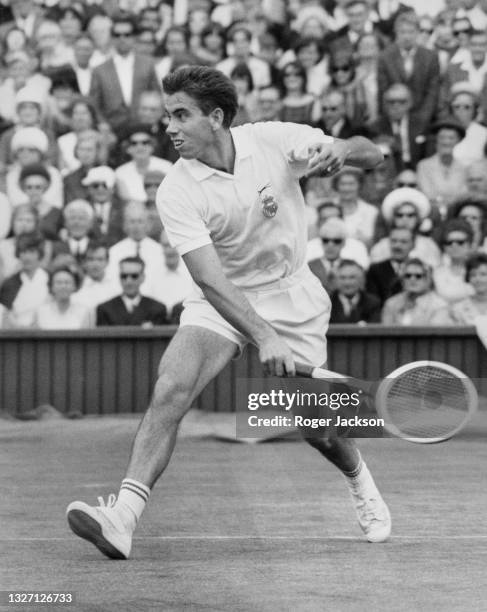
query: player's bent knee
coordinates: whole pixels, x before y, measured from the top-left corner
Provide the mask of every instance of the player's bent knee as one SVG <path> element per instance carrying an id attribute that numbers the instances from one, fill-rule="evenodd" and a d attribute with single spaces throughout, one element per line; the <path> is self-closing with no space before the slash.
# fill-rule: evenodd
<path id="1" fill-rule="evenodd" d="M 156 408 L 164 408 L 168 411 L 177 413 L 181 412 L 181 417 L 188 408 L 192 399 L 192 388 L 188 383 L 175 377 L 164 374 L 158 378 L 155 384 L 152 405 Z"/>

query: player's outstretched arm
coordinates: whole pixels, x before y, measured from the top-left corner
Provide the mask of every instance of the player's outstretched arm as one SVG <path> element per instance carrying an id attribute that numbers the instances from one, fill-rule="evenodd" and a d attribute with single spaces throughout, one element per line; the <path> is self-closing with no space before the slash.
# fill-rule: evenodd
<path id="1" fill-rule="evenodd" d="M 310 148 L 310 155 L 306 175 L 332 176 L 341 170 L 345 164 L 366 169 L 375 167 L 383 161 L 383 156 L 378 146 L 368 139 L 360 136 L 356 136 L 346 140 L 338 139 L 334 139 L 333 143 L 319 143 Z"/>
<path id="2" fill-rule="evenodd" d="M 290 349 L 269 324 L 257 314 L 241 290 L 228 280 L 223 271 L 219 258 L 213 245 L 207 245 L 183 255 L 184 261 L 193 279 L 203 292 L 207 300 L 219 313 L 225 319 L 259 348 L 259 357 L 267 374 L 281 376 L 287 374 L 292 376 L 295 374 L 294 361 Z"/>

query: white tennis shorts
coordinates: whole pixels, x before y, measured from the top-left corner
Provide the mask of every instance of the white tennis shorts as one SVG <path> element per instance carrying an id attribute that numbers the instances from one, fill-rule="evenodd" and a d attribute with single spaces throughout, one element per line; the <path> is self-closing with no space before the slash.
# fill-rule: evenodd
<path id="1" fill-rule="evenodd" d="M 245 295 L 258 314 L 271 325 L 290 348 L 295 360 L 319 367 L 327 362 L 327 353 L 326 334 L 328 329 L 331 307 L 330 299 L 320 282 L 307 266 L 303 266 L 299 271 L 273 284 L 271 288 L 255 292 L 244 291 Z M 249 340 L 223 318 L 206 299 L 195 292 L 185 300 L 180 326 L 199 326 L 213 331 L 235 343 L 240 353 Z"/>

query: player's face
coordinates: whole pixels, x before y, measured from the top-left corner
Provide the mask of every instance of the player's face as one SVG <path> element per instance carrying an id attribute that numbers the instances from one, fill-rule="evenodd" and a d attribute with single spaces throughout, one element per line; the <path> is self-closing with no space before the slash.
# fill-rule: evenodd
<path id="1" fill-rule="evenodd" d="M 470 272 L 470 283 L 474 288 L 477 295 L 487 295 L 487 264 L 482 264 Z"/>
<path id="2" fill-rule="evenodd" d="M 178 92 L 172 95 L 166 97 L 166 109 L 170 120 L 166 132 L 170 137 L 176 150 L 178 151 L 182 158 L 189 159 L 200 159 L 205 157 L 205 153 L 208 147 L 214 144 L 215 140 L 215 134 L 209 116 L 205 116 L 195 100 L 183 92 Z"/>

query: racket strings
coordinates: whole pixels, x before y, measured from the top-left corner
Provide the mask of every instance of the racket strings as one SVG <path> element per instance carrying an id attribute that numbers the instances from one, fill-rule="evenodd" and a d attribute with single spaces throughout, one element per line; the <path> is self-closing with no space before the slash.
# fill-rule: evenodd
<path id="1" fill-rule="evenodd" d="M 450 374 L 441 368 L 425 365 L 405 372 L 392 381 L 386 397 L 389 424 L 396 428 L 403 437 L 420 438 L 433 438 L 446 436 L 461 425 L 469 413 L 469 394 L 463 379 Z"/>

